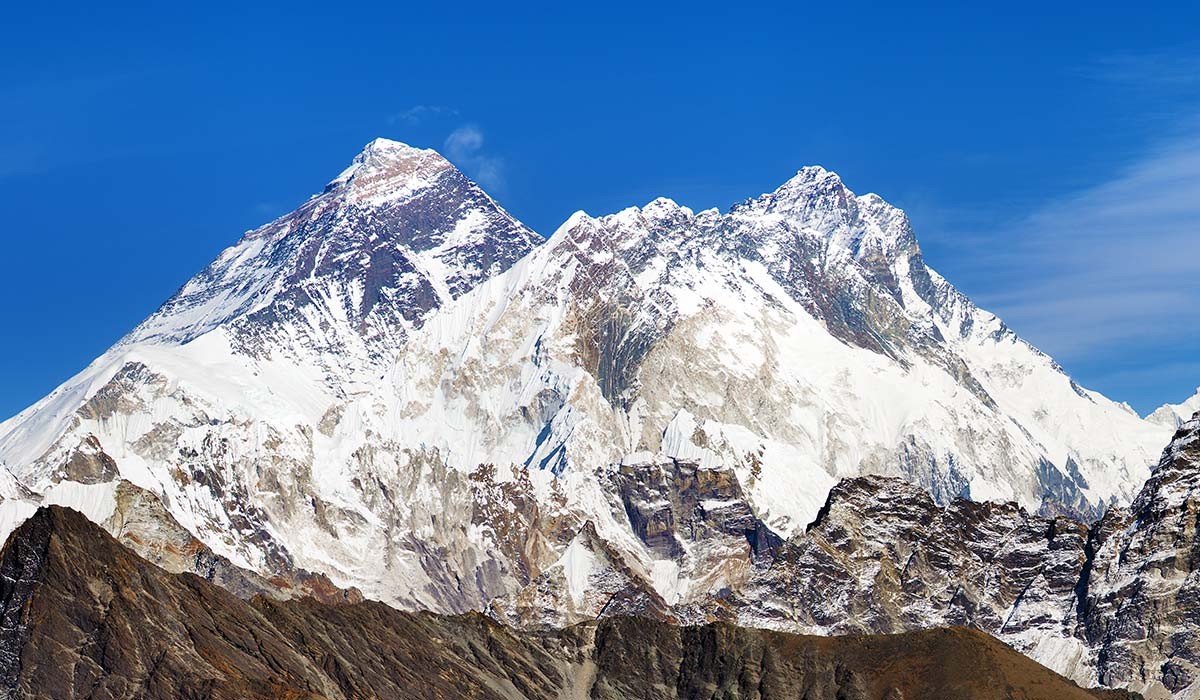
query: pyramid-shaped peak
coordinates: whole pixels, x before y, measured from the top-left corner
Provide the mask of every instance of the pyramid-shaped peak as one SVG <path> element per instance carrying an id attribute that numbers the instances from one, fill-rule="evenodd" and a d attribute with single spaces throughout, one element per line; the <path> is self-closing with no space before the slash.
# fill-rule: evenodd
<path id="1" fill-rule="evenodd" d="M 828 178 L 841 179 L 835 172 L 828 170 L 822 166 L 818 165 L 808 165 L 800 168 L 795 176 L 790 181 L 815 181 Z"/>
<path id="2" fill-rule="evenodd" d="M 454 169 L 453 165 L 435 150 L 415 147 L 401 142 L 384 138 L 376 138 L 365 145 L 343 172 L 326 186 L 325 193 L 346 188 L 356 200 L 367 200 L 376 204 L 392 199 L 396 199 L 426 187 L 440 174 Z"/>
<path id="3" fill-rule="evenodd" d="M 838 174 L 818 165 L 809 165 L 801 168 L 790 178 L 773 191 L 745 201 L 731 208 L 731 213 L 765 213 L 772 212 L 785 213 L 818 205 L 822 208 L 844 206 L 856 196 L 847 188 Z"/>
<path id="4" fill-rule="evenodd" d="M 379 160 L 405 158 L 435 158 L 444 160 L 440 154 L 433 149 L 417 147 L 395 140 L 380 137 L 374 139 L 365 145 L 356 159 L 360 158 L 364 160 L 375 158 Z"/>
<path id="5" fill-rule="evenodd" d="M 245 234 L 123 340 L 124 344 L 148 341 L 184 344 L 223 325 L 232 333 L 261 336 L 263 327 L 288 329 L 272 340 L 298 355 L 319 357 L 313 364 L 324 363 L 324 354 L 359 352 L 364 342 L 390 347 L 442 302 L 460 295 L 524 257 L 541 239 L 509 214 L 437 152 L 382 138 L 367 143 L 338 177 L 294 211 Z M 310 316 L 296 309 L 311 306 L 321 309 Z M 372 358 L 391 351 L 371 349 Z"/>
<path id="6" fill-rule="evenodd" d="M 814 210 L 844 210 L 851 205 L 856 196 L 845 185 L 837 174 L 820 166 L 813 165 L 800 168 L 797 173 L 773 191 L 745 201 L 732 207 L 730 213 L 736 216 L 743 215 L 781 214 L 786 216 Z"/>
<path id="7" fill-rule="evenodd" d="M 844 183 L 837 173 L 818 165 L 812 165 L 800 168 L 795 175 L 780 186 L 776 191 L 776 195 L 805 191 L 822 190 L 846 190 Z"/>

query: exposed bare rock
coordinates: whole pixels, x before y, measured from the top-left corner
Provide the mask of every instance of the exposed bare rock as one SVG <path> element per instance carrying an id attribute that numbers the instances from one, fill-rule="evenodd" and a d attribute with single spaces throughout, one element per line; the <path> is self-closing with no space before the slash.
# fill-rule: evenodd
<path id="1" fill-rule="evenodd" d="M 298 569 L 287 570 L 267 579 L 251 571 L 235 566 L 227 559 L 216 554 L 175 520 L 153 493 L 124 481 L 115 484 L 115 507 L 111 516 L 102 523 L 103 527 L 123 544 L 150 562 L 172 573 L 193 573 L 245 599 L 260 595 L 275 598 L 308 596 L 327 602 L 357 601 L 362 599 L 361 593 L 355 589 L 338 589 L 325 576 Z"/>
<path id="2" fill-rule="evenodd" d="M 1096 645 L 1099 680 L 1107 685 L 1127 686 L 1144 691 L 1149 697 L 1170 692 L 1177 697 L 1200 698 L 1200 536 L 1200 413 L 1181 425 L 1149 481 L 1128 512 L 1113 511 L 1096 528 L 1089 546 L 1090 566 L 1084 583 L 1087 594 L 1079 603 L 1087 637 Z"/>
<path id="3" fill-rule="evenodd" d="M 41 510 L 15 532 L 0 557 L 0 599 L 3 603 L 5 662 L 0 674 L 8 698 L 131 698 L 135 697 L 316 698 L 328 696 L 332 683 L 286 643 L 261 614 L 223 589 L 189 574 L 173 576 L 137 558 L 108 535 L 74 511 L 53 507 Z"/>
<path id="4" fill-rule="evenodd" d="M 378 603 L 327 605 L 311 599 L 245 601 L 194 575 L 169 573 L 141 559 L 75 511 L 54 507 L 40 510 L 16 531 L 0 555 L 0 691 L 8 698 L 68 700 L 90 698 L 157 700 L 167 698 L 330 700 L 369 698 L 537 698 L 709 697 L 902 698 L 1016 698 L 1065 700 L 1104 697 L 1077 687 L 984 634 L 960 629 L 934 630 L 898 636 L 812 638 L 719 625 L 683 627 L 641 619 L 618 618 L 562 630 L 516 633 L 478 615 L 452 617 L 401 612 Z"/>
<path id="5" fill-rule="evenodd" d="M 624 618 L 601 624 L 596 637 L 596 665 L 601 669 L 592 696 L 599 698 L 651 697 L 686 698 L 820 698 L 897 700 L 904 698 L 1050 698 L 1127 697 L 1123 692 L 1109 695 L 1109 691 L 1084 691 L 981 632 L 962 628 L 943 628 L 897 635 L 814 637 L 761 631 L 723 624 L 689 627 L 644 624 Z"/>
<path id="6" fill-rule="evenodd" d="M 97 438 L 93 435 L 88 435 L 69 455 L 62 468 L 64 478 L 83 484 L 92 484 L 110 481 L 117 477 L 119 473 L 115 461 L 103 451 Z"/>

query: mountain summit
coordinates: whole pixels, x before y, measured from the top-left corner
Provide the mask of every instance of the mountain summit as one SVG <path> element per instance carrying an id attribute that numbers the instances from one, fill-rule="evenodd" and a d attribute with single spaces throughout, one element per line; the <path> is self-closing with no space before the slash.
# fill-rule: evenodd
<path id="1" fill-rule="evenodd" d="M 295 211 L 243 236 L 121 342 L 122 347 L 147 342 L 182 345 L 221 327 L 239 351 L 262 358 L 284 353 L 299 361 L 314 361 L 343 380 L 338 366 L 375 370 L 430 311 L 501 271 L 531 250 L 542 239 L 524 227 L 435 151 L 414 148 L 395 141 L 377 139 L 366 145 L 337 179 Z"/>
<path id="2" fill-rule="evenodd" d="M 324 194 L 336 191 L 343 191 L 358 202 L 372 201 L 376 204 L 403 198 L 428 187 L 442 173 L 454 167 L 435 150 L 416 148 L 400 142 L 382 138 L 377 138 L 366 145 L 343 172 L 326 186 Z"/>

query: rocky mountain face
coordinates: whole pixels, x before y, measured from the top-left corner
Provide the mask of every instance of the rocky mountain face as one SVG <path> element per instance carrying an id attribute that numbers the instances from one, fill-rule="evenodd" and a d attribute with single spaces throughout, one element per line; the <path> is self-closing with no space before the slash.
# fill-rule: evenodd
<path id="1" fill-rule="evenodd" d="M 1118 697 L 1109 691 L 1086 691 L 981 633 L 959 628 L 886 636 L 813 638 L 721 625 L 685 627 L 628 618 L 611 619 L 565 629 L 517 633 L 476 614 L 454 617 L 401 612 L 376 602 L 325 604 L 309 598 L 285 602 L 258 597 L 248 603 L 191 574 L 170 574 L 142 560 L 75 511 L 54 507 L 39 510 L 13 534 L 0 556 L 0 694 L 7 698 L 202 698 L 348 700 L 352 698 L 545 698 L 706 697 L 905 698 L 909 697 L 1054 699 Z"/>
<path id="2" fill-rule="evenodd" d="M 1137 687 L 1160 684 L 1178 697 L 1200 697 L 1200 632 L 1197 587 L 1200 576 L 1200 540 L 1196 537 L 1200 505 L 1200 416 L 1199 412 L 1181 426 L 1146 485 L 1129 510 L 1114 510 L 1093 528 L 1087 551 L 1090 567 L 1086 573 L 1086 596 L 1079 601 L 1079 612 L 1085 624 L 1085 634 L 1101 649 L 1097 659 L 1098 679 L 1107 685 Z"/>
<path id="3" fill-rule="evenodd" d="M 0 536 L 46 505 L 71 505 L 149 560 L 173 572 L 191 572 L 245 597 L 377 600 L 394 607 L 452 613 L 479 611 L 517 627 L 563 626 L 628 615 L 689 624 L 731 622 L 794 632 L 895 632 L 945 624 L 980 627 L 1078 681 L 1182 688 L 1191 683 L 1185 619 L 1177 640 L 1133 645 L 1138 624 L 1108 625 L 1095 616 L 1124 592 L 1088 602 L 1095 585 L 1123 586 L 1122 568 L 1103 575 L 1096 563 L 1111 541 L 1171 430 L 1077 385 L 1056 365 L 926 266 L 906 216 L 875 195 L 854 195 L 833 172 L 807 167 L 774 192 L 720 211 L 694 212 L 665 199 L 598 219 L 579 212 L 543 243 L 439 155 L 382 140 L 371 143 L 342 175 L 293 213 L 245 236 L 108 353 L 40 402 L 0 426 Z"/>
<path id="4" fill-rule="evenodd" d="M 959 500 L 940 506 L 927 491 L 894 477 L 861 477 L 839 481 L 808 528 L 784 540 L 756 515 L 734 472 L 685 462 L 627 465 L 607 473 L 603 488 L 611 508 L 620 510 L 653 560 L 622 557 L 589 521 L 570 541 L 562 557 L 517 594 L 491 602 L 490 615 L 509 623 L 559 625 L 613 615 L 638 615 L 687 625 L 723 620 L 745 626 L 813 634 L 889 633 L 946 626 L 966 626 L 983 630 L 1081 684 L 1133 689 L 1153 698 L 1200 698 L 1195 649 L 1200 629 L 1195 615 L 1197 481 L 1200 477 L 1200 414 L 1181 428 L 1130 509 L 1114 508 L 1091 527 L 1068 517 L 1034 515 L 1016 504 Z"/>

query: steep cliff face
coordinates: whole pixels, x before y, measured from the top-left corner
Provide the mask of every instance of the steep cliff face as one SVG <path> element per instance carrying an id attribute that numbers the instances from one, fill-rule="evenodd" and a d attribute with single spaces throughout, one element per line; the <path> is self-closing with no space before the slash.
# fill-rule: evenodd
<path id="1" fill-rule="evenodd" d="M 0 555 L 0 693 L 9 698 L 189 698 L 292 699 L 411 698 L 715 697 L 902 698 L 1103 698 L 1080 688 L 981 633 L 958 628 L 889 637 L 812 638 L 718 625 L 689 628 L 626 618 L 561 630 L 518 634 L 477 615 L 453 617 L 400 612 L 378 603 L 329 605 L 307 598 L 290 602 L 258 598 L 248 603 L 191 574 L 170 574 L 142 560 L 76 512 L 54 507 L 40 510 L 16 531 Z"/>
<path id="2" fill-rule="evenodd" d="M 924 493 L 894 479 L 866 478 L 842 482 L 833 490 L 823 511 L 804 536 L 791 539 L 769 566 L 761 568 L 744 598 L 771 601 L 757 609 L 746 606 L 748 622 L 779 628 L 797 627 L 831 633 L 858 631 L 886 632 L 942 625 L 966 625 L 989 631 L 1025 652 L 1071 675 L 1091 657 L 1082 641 L 1074 639 L 1074 600 L 1086 557 L 1087 527 L 1070 519 L 1037 517 L 1012 504 L 977 503 L 961 500 L 941 508 Z"/>
<path id="3" fill-rule="evenodd" d="M 1079 602 L 1087 636 L 1098 649 L 1098 679 L 1106 684 L 1142 689 L 1149 694 L 1163 688 L 1179 697 L 1200 697 L 1200 543 L 1196 530 L 1200 517 L 1200 413 L 1181 425 L 1147 484 L 1127 512 L 1114 511 L 1096 526 L 1091 543 L 1092 561 L 1086 583 L 1087 596 Z"/>
<path id="4" fill-rule="evenodd" d="M 598 539 L 590 521 L 569 544 L 563 557 L 516 594 L 492 601 L 489 612 L 513 624 L 563 625 L 599 617 L 634 614 L 686 624 L 726 621 L 746 626 L 812 634 L 891 633 L 947 626 L 968 626 L 988 632 L 1044 664 L 1087 684 L 1104 680 L 1096 661 L 1103 645 L 1079 614 L 1094 561 L 1095 531 L 1068 517 L 1042 518 L 1014 504 L 980 503 L 958 499 L 942 507 L 926 491 L 894 477 L 860 477 L 839 482 L 810 527 L 785 539 L 754 514 L 734 472 L 684 463 L 627 465 L 607 475 L 608 508 L 625 519 L 642 548 L 629 547 L 627 555 Z"/>
<path id="5" fill-rule="evenodd" d="M 1200 698 L 1195 662 L 1200 619 L 1194 614 L 1200 469 L 1200 415 L 1182 426 L 1130 510 L 1115 508 L 1091 527 L 1064 516 L 1042 517 L 1013 504 L 981 503 L 958 499 L 943 507 L 924 490 L 892 477 L 860 477 L 839 482 L 807 530 L 783 540 L 755 515 L 734 473 L 684 462 L 626 465 L 605 475 L 609 508 L 625 519 L 648 553 L 640 557 L 596 556 L 592 540 L 574 540 L 562 564 L 549 568 L 516 598 L 537 603 L 514 610 L 514 603 L 493 602 L 492 613 L 505 620 L 555 624 L 625 613 L 649 615 L 683 624 L 722 620 L 752 627 L 820 634 L 881 633 L 959 625 L 987 631 L 1034 659 L 1083 684 L 1133 689 L 1150 697 Z M 618 581 L 621 596 L 604 595 Z"/>

